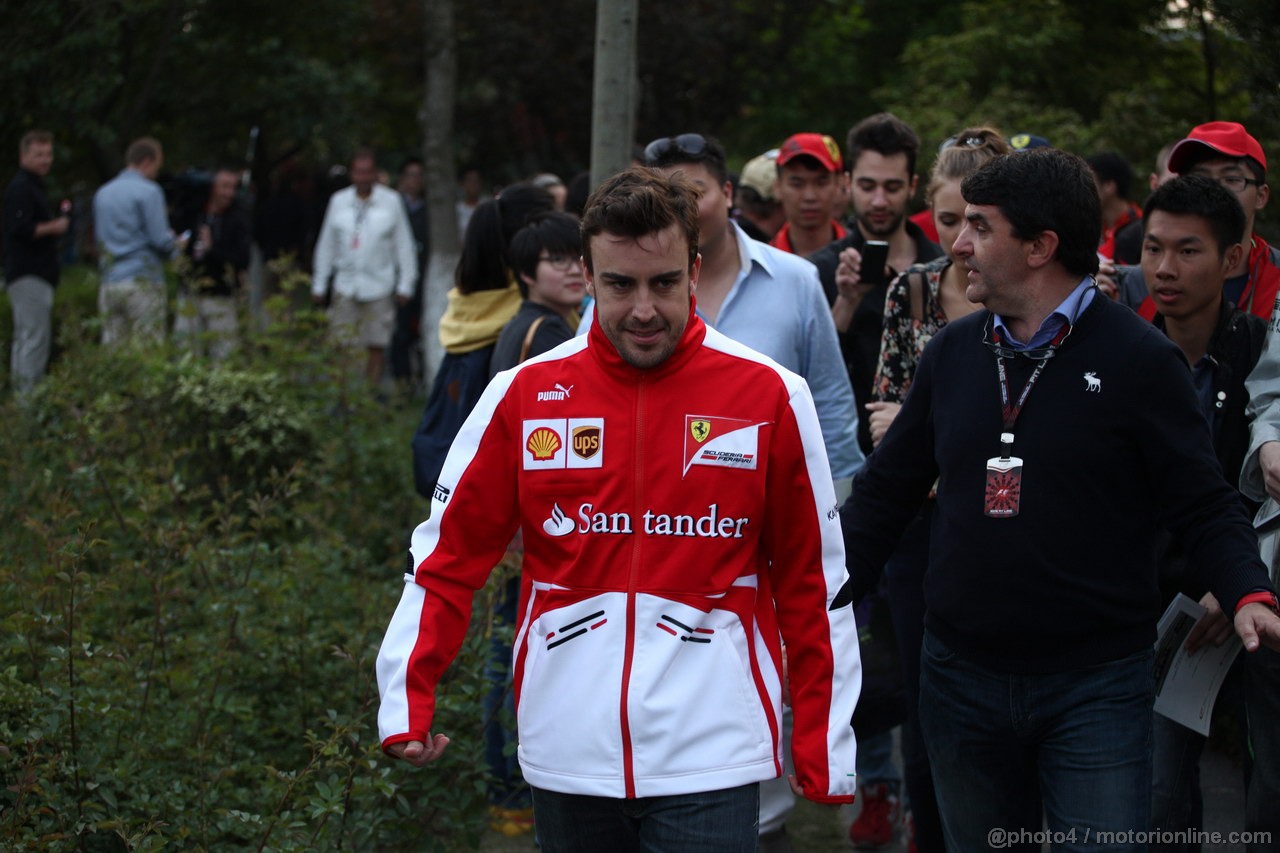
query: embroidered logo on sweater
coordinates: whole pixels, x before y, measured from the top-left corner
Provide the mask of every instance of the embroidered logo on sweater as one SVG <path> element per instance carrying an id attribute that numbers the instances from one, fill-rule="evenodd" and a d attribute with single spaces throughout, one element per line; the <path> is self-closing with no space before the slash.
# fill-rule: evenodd
<path id="1" fill-rule="evenodd" d="M 1086 383 L 1086 391 L 1091 392 L 1100 393 L 1101 389 L 1101 381 L 1093 371 L 1084 373 L 1083 377 Z"/>
<path id="2" fill-rule="evenodd" d="M 686 424 L 683 460 L 683 475 L 687 475 L 693 465 L 756 470 L 758 462 L 758 429 L 765 424 L 743 419 L 698 415 L 686 415 Z"/>

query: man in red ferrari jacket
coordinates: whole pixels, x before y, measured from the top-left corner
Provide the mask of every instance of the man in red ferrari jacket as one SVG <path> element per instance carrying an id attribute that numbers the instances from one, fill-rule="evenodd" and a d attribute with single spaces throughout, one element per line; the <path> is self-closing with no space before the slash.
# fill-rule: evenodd
<path id="1" fill-rule="evenodd" d="M 513 664 L 522 771 L 532 790 L 539 841 L 546 852 L 616 849 L 755 851 L 758 781 L 781 776 L 780 725 L 785 643 L 794 720 L 792 786 L 812 801 L 836 804 L 853 800 L 855 747 L 849 722 L 862 680 L 852 611 L 830 606 L 846 575 L 834 492 L 812 399 L 804 380 L 706 326 L 692 310 L 699 269 L 697 190 L 683 178 L 637 167 L 612 177 L 594 193 L 583 218 L 584 271 L 598 314 L 590 333 L 496 376 L 460 432 L 445 462 L 428 520 L 414 532 L 404 592 L 379 654 L 380 733 L 385 751 L 419 766 L 439 758 L 450 740 L 432 729 L 436 685 L 465 637 L 473 599 L 518 527 L 526 547 Z"/>

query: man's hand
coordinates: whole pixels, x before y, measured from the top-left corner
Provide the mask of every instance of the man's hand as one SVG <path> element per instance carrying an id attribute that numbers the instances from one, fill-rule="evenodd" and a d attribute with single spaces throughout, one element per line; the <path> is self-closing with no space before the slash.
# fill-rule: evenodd
<path id="1" fill-rule="evenodd" d="M 871 413 L 868 420 L 873 447 L 878 445 L 892 422 L 896 417 L 901 408 L 901 404 L 889 402 L 870 402 L 864 407 Z"/>
<path id="2" fill-rule="evenodd" d="M 411 297 L 405 296 L 400 294 L 396 294 L 395 299 L 397 305 L 402 307 L 406 305 L 410 302 Z"/>
<path id="3" fill-rule="evenodd" d="M 323 305 L 325 301 L 325 294 L 318 294 L 312 293 L 312 302 L 316 305 Z"/>
<path id="4" fill-rule="evenodd" d="M 1099 257 L 1099 270 L 1095 278 L 1096 283 L 1100 291 L 1114 301 L 1118 300 L 1119 296 L 1118 276 L 1115 264 L 1112 261 Z"/>
<path id="5" fill-rule="evenodd" d="M 1255 602 L 1244 606 L 1236 613 L 1234 621 L 1235 631 L 1240 637 L 1247 652 L 1254 652 L 1263 644 L 1275 651 L 1280 651 L 1280 617 L 1269 607 L 1263 603 Z"/>
<path id="6" fill-rule="evenodd" d="M 1185 644 L 1188 654 L 1192 655 L 1206 642 L 1219 647 L 1232 635 L 1232 627 L 1216 598 L 1209 592 L 1199 602 L 1208 611 L 1200 619 L 1189 634 Z"/>
<path id="7" fill-rule="evenodd" d="M 61 216 L 36 225 L 34 235 L 36 238 L 51 236 L 61 236 L 67 232 L 71 220 L 66 216 Z"/>
<path id="8" fill-rule="evenodd" d="M 1280 442 L 1274 441 L 1269 441 L 1262 444 L 1259 449 L 1259 463 L 1264 475 L 1264 483 L 1267 494 L 1280 501 Z"/>
<path id="9" fill-rule="evenodd" d="M 837 297 L 832 306 L 833 319 L 839 332 L 846 332 L 852 320 L 853 315 L 865 294 L 870 290 L 870 286 L 861 282 L 860 275 L 861 255 L 855 248 L 845 248 L 839 255 L 835 278 Z"/>
<path id="10" fill-rule="evenodd" d="M 442 734 L 431 735 L 429 731 L 426 744 L 420 741 L 412 741 L 391 745 L 388 750 L 394 757 L 402 759 L 417 767 L 421 767 L 439 759 L 443 754 L 450 741 L 448 737 Z"/>

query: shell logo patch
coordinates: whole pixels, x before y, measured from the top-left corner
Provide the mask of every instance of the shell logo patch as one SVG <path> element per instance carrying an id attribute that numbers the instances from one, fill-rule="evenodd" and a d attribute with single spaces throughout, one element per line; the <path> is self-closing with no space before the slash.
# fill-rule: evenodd
<path id="1" fill-rule="evenodd" d="M 557 419 L 530 419 L 523 422 L 522 469 L 534 470 L 599 468 L 603 467 L 605 434 L 604 418 L 561 418 Z"/>
<path id="2" fill-rule="evenodd" d="M 544 461 L 552 458 L 561 447 L 562 443 L 559 435 L 552 429 L 548 427 L 539 427 L 530 434 L 526 443 L 526 449 L 532 454 L 534 459 L 538 461 Z"/>
<path id="3" fill-rule="evenodd" d="M 757 470 L 759 455 L 759 428 L 767 424 L 743 419 L 695 415 L 686 415 L 686 426 L 684 446 L 683 477 L 694 465 L 751 470 Z"/>

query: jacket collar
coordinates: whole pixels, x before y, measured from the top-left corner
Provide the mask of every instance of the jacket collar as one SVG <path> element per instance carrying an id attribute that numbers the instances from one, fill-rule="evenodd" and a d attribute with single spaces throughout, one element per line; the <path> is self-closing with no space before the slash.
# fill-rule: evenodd
<path id="1" fill-rule="evenodd" d="M 597 312 L 588 334 L 589 350 L 597 362 L 608 374 L 630 383 L 657 379 L 670 375 L 688 363 L 700 348 L 706 334 L 706 325 L 696 312 L 696 298 L 692 297 L 685 330 L 672 354 L 662 363 L 652 368 L 642 369 L 634 367 L 625 361 L 605 334 Z"/>

